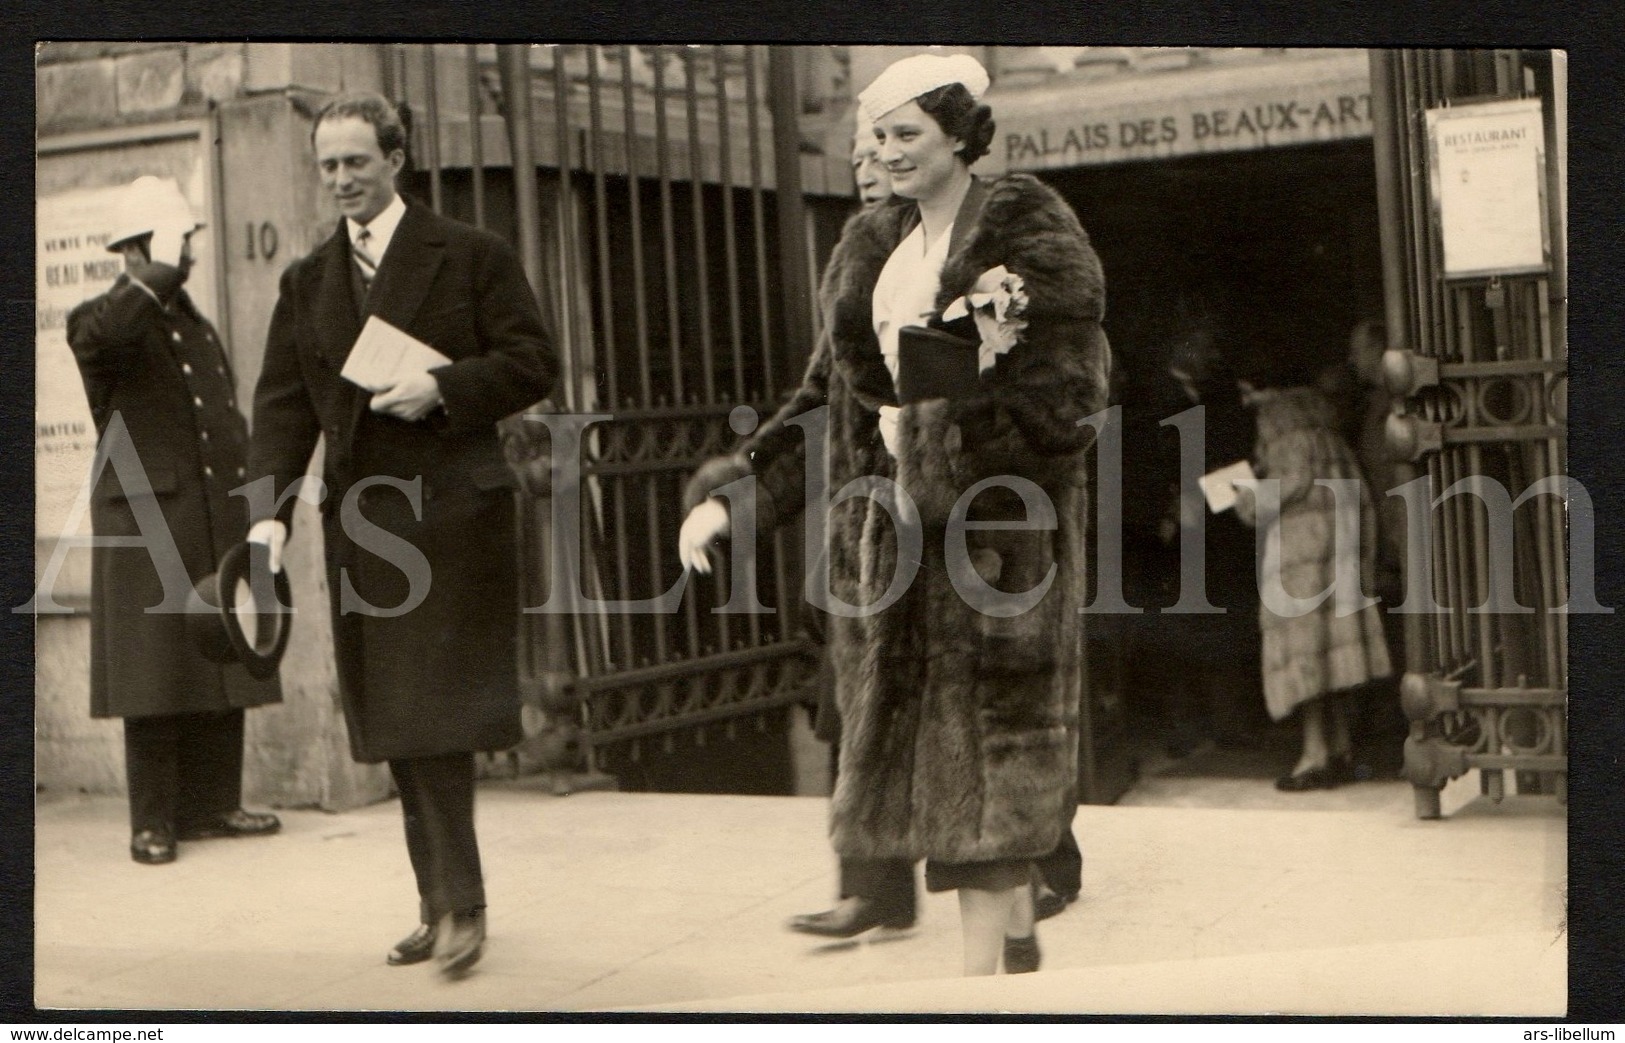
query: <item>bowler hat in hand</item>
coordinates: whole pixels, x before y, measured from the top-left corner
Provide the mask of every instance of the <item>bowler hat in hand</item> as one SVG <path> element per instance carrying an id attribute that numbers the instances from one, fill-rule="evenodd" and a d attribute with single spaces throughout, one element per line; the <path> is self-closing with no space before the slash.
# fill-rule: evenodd
<path id="1" fill-rule="evenodd" d="M 269 549 L 265 544 L 244 542 L 233 546 L 221 559 L 217 570 L 197 583 L 189 598 L 187 626 L 194 645 L 205 658 L 218 663 L 241 662 L 254 678 L 264 680 L 274 675 L 289 639 L 291 623 L 291 595 L 286 570 L 272 574 L 269 567 Z"/>

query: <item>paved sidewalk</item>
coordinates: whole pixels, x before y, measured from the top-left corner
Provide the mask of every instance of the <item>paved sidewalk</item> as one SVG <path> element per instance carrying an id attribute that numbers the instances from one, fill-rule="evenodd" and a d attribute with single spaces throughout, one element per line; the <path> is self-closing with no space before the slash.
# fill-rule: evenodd
<path id="1" fill-rule="evenodd" d="M 1373 782 L 1355 810 L 1082 806 L 1074 824 L 1086 856 L 1083 900 L 1040 928 L 1045 970 L 1033 975 L 961 980 L 957 906 L 953 895 L 927 895 L 915 930 L 853 943 L 824 944 L 781 928 L 788 915 L 829 905 L 835 870 L 824 832 L 827 801 L 817 798 L 585 793 L 559 799 L 524 783 L 483 785 L 478 808 L 492 919 L 486 958 L 468 980 L 445 985 L 425 966 L 388 968 L 382 955 L 413 923 L 416 901 L 394 801 L 338 815 L 287 811 L 278 838 L 188 843 L 172 866 L 142 867 L 127 859 L 124 803 L 116 798 L 67 798 L 41 803 L 37 819 L 36 1002 L 42 1007 L 325 1010 L 1043 1011 L 1069 1013 L 1562 1015 L 1566 998 L 1566 816 L 1549 797 L 1468 802 L 1445 821 L 1416 821 L 1407 785 Z"/>

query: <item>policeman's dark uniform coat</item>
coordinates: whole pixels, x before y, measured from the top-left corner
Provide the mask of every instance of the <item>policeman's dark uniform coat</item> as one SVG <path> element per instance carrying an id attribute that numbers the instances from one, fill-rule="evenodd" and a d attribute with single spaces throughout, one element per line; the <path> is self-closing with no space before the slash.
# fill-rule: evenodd
<path id="1" fill-rule="evenodd" d="M 511 473 L 502 458 L 495 423 L 548 395 L 558 370 L 530 288 L 510 247 L 498 238 L 409 202 L 369 289 L 360 283 L 344 220 L 328 242 L 284 272 L 256 395 L 249 477 L 271 476 L 279 495 L 304 473 L 319 436 L 325 436 L 323 526 L 341 692 L 352 753 L 358 761 L 373 762 L 507 748 L 522 739 L 517 684 L 517 586 Z M 378 316 L 450 357 L 451 365 L 434 370 L 444 405 L 416 423 L 371 412 L 368 394 L 339 374 L 368 314 Z M 378 484 L 357 493 L 365 521 L 420 550 L 432 570 L 427 596 L 415 609 L 392 618 L 340 611 L 344 588 L 379 610 L 395 609 L 408 597 L 408 577 L 397 564 L 374 553 L 381 541 L 363 536 L 360 545 L 341 527 L 341 505 L 353 486 L 374 475 L 421 482 L 421 520 L 402 491 Z M 276 516 L 290 523 L 294 503 L 290 497 Z"/>
<path id="2" fill-rule="evenodd" d="M 245 500 L 229 493 L 244 481 L 248 436 L 246 421 L 237 408 L 231 370 L 215 331 L 182 290 L 175 290 L 168 307 L 125 274 L 106 293 L 81 304 L 68 317 L 68 340 L 76 357 L 104 454 L 108 429 L 115 415 L 120 416 L 147 480 L 126 486 L 113 466 L 104 466 L 91 496 L 92 525 L 95 536 L 142 536 L 132 504 L 156 505 L 185 566 L 187 587 L 214 572 L 221 557 L 245 536 L 248 520 Z M 277 679 L 254 680 L 242 665 L 210 663 L 190 644 L 184 614 L 146 612 L 164 601 L 164 587 L 147 548 L 95 546 L 92 556 L 91 712 L 94 717 L 137 717 L 229 711 L 281 701 Z M 165 292 L 179 274 L 167 266 L 146 265 L 149 282 Z"/>

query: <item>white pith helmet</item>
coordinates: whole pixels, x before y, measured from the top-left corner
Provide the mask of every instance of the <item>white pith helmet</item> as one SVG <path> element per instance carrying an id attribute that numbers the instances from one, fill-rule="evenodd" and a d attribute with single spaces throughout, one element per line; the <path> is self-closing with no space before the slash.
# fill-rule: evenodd
<path id="1" fill-rule="evenodd" d="M 118 252 L 123 245 L 135 238 L 152 233 L 157 228 L 171 222 L 194 231 L 204 227 L 204 223 L 198 220 L 175 181 L 145 174 L 126 186 L 117 206 L 115 223 L 106 247 L 111 252 Z"/>

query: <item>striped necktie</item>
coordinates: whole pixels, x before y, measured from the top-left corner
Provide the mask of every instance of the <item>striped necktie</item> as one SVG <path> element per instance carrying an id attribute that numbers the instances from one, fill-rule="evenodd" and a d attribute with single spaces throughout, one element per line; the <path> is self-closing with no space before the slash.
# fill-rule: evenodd
<path id="1" fill-rule="evenodd" d="M 363 283 L 369 287 L 376 273 L 377 263 L 366 248 L 371 235 L 368 229 L 362 228 L 352 242 L 352 253 L 360 269 Z"/>

